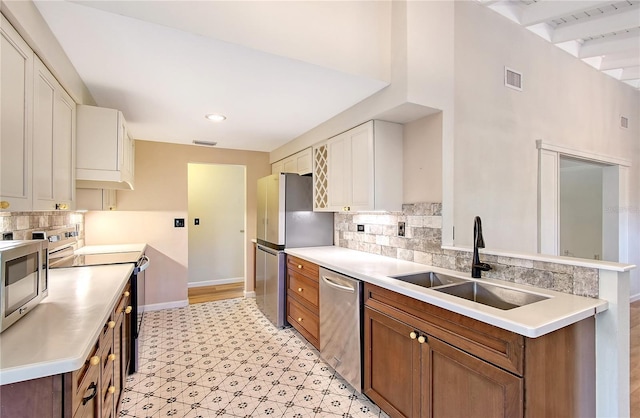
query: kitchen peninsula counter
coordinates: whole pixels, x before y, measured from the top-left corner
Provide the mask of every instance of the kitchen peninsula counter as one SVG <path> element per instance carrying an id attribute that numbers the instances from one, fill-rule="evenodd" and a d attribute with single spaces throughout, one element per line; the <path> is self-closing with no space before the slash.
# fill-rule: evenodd
<path id="1" fill-rule="evenodd" d="M 18 321 L 0 335 L 0 385 L 18 382 L 73 371 L 82 367 L 127 283 L 134 267 L 133 263 L 112 265 L 49 270 L 49 295 L 34 310 Z"/>
<path id="2" fill-rule="evenodd" d="M 527 337 L 538 337 L 572 324 L 608 309 L 608 302 L 604 300 L 577 296 L 545 289 L 492 279 L 472 279 L 469 273 L 464 273 L 334 246 L 321 247 L 285 249 L 286 253 L 301 258 L 329 269 L 396 292 L 413 298 Z M 392 278 L 391 276 L 419 273 L 428 271 L 533 293 L 547 297 L 548 299 L 508 310 L 502 310 Z"/>
<path id="3" fill-rule="evenodd" d="M 97 245 L 87 245 L 80 248 L 73 253 L 79 255 L 81 255 L 111 253 L 134 252 L 140 252 L 141 254 L 145 252 L 147 245 L 144 243 L 135 243 L 131 244 L 119 244 Z"/>

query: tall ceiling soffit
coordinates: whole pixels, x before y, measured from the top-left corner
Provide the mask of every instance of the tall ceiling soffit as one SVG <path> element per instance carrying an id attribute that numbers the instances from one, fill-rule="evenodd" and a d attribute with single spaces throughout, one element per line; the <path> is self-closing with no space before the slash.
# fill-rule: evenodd
<path id="1" fill-rule="evenodd" d="M 640 0 L 613 1 L 581 0 L 558 1 L 548 0 L 479 0 L 482 4 L 514 21 L 602 72 L 634 87 L 640 90 Z"/>

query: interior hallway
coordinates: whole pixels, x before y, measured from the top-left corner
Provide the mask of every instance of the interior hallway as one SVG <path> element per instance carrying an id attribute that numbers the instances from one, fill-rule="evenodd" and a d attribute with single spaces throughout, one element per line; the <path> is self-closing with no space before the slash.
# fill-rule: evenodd
<path id="1" fill-rule="evenodd" d="M 244 282 L 235 283 L 198 287 L 193 287 L 188 289 L 188 294 L 189 304 L 201 303 L 236 298 L 244 296 Z"/>

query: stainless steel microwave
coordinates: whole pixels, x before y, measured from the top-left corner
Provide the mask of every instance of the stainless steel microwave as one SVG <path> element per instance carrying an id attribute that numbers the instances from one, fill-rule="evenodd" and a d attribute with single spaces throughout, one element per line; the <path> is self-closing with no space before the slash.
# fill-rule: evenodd
<path id="1" fill-rule="evenodd" d="M 48 295 L 48 240 L 31 240 L 29 241 L 0 241 L 0 332 L 5 330 L 29 312 L 43 299 Z"/>

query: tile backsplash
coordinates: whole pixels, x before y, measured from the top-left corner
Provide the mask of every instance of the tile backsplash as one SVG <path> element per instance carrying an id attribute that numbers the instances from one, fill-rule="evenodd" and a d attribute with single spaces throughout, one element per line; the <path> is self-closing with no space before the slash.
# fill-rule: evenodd
<path id="1" fill-rule="evenodd" d="M 335 242 L 337 246 L 430 265 L 462 272 L 470 272 L 472 253 L 465 251 L 442 249 L 442 205 L 437 203 L 404 204 L 402 212 L 376 212 L 336 213 L 334 218 Z M 598 297 L 598 269 L 536 261 L 512 257 L 497 256 L 484 254 L 481 261 L 491 264 L 493 270 L 482 273 L 485 277 L 534 286 L 587 297 Z M 405 237 L 398 236 L 398 222 L 405 222 Z M 358 232 L 358 225 L 364 225 L 364 232 Z"/>
<path id="2" fill-rule="evenodd" d="M 49 231 L 71 226 L 78 225 L 79 239 L 84 239 L 84 213 L 80 212 L 71 212 L 50 211 L 46 212 L 0 212 L 0 233 L 13 232 L 13 239 L 19 240 L 24 239 L 31 239 L 31 233 L 34 231 Z"/>

